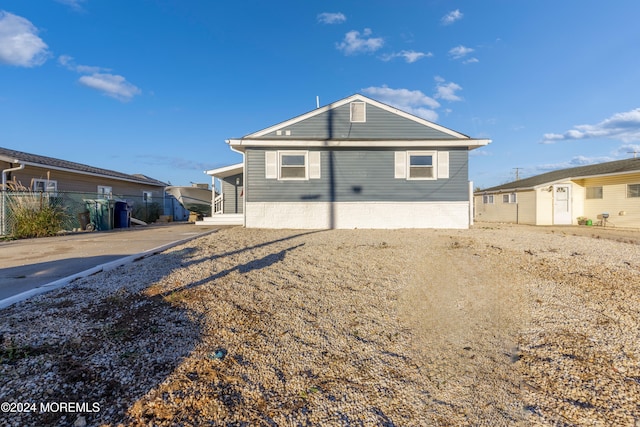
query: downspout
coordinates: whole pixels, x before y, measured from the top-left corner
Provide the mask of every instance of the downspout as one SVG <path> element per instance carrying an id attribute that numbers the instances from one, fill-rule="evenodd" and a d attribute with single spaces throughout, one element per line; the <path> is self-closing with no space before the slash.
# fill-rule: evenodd
<path id="1" fill-rule="evenodd" d="M 25 168 L 25 164 L 21 163 L 18 159 L 11 163 L 20 163 L 18 167 L 9 168 L 2 171 L 2 190 L 5 191 L 6 189 L 6 173 L 14 171 L 21 170 Z"/>
<path id="2" fill-rule="evenodd" d="M 25 168 L 25 164 L 18 161 L 20 160 L 16 160 L 12 163 L 20 163 L 18 167 L 15 167 L 2 170 L 2 186 L 1 190 L 2 192 L 2 196 L 0 210 L 1 221 L 0 228 L 0 235 L 4 236 L 6 233 L 6 214 L 5 210 L 6 202 L 6 176 L 8 172 L 16 171 L 21 170 Z"/>
<path id="3" fill-rule="evenodd" d="M 474 226 L 475 202 L 473 188 L 473 181 L 468 181 L 469 201 L 469 213 L 468 211 L 469 219 L 469 226 Z"/>

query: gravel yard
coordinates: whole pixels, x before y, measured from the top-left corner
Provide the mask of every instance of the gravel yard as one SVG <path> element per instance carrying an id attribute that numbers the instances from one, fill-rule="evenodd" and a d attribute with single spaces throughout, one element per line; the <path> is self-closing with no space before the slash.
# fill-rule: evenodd
<path id="1" fill-rule="evenodd" d="M 124 267 L 79 280 L 70 285 L 0 311 L 0 402 L 12 402 L 0 414 L 0 426 L 79 426 L 320 425 L 324 426 L 523 425 L 599 425 L 640 426 L 640 231 L 478 224 L 472 230 L 332 230 L 326 231 L 225 229 Z"/>

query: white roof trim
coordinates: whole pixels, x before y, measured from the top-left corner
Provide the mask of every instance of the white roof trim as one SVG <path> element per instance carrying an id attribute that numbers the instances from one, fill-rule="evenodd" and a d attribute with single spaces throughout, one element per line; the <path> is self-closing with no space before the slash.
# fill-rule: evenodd
<path id="1" fill-rule="evenodd" d="M 142 179 L 138 179 L 134 176 L 130 178 L 121 177 L 104 174 L 93 172 L 56 166 L 40 163 L 18 160 L 17 159 L 13 162 L 28 166 L 60 171 L 67 172 L 75 174 L 99 177 L 119 181 L 131 182 L 139 184 L 160 187 L 166 187 L 164 183 L 160 184 L 152 182 L 147 182 Z M 2 158 L 7 158 L 3 156 Z"/>
<path id="2" fill-rule="evenodd" d="M 240 149 L 244 147 L 345 147 L 450 147 L 466 147 L 470 149 L 486 146 L 492 141 L 488 139 L 478 139 L 424 140 L 383 140 L 379 141 L 375 140 L 279 140 L 231 139 L 226 141 L 231 146 Z"/>
<path id="3" fill-rule="evenodd" d="M 316 109 L 307 113 L 264 129 L 246 136 L 247 139 L 260 137 L 268 134 L 282 128 L 290 126 L 314 116 L 319 115 L 331 109 L 336 108 L 354 101 L 362 101 L 370 104 L 387 111 L 403 117 L 460 139 L 468 139 L 468 136 L 421 118 L 367 97 L 359 94 L 355 94 L 346 98 Z"/>
<path id="4" fill-rule="evenodd" d="M 237 173 L 242 172 L 244 166 L 242 162 L 237 164 L 231 165 L 215 169 L 204 171 L 208 175 L 218 177 L 224 177 L 233 175 Z"/>
<path id="5" fill-rule="evenodd" d="M 562 183 L 573 183 L 573 181 L 581 179 L 586 179 L 606 177 L 634 174 L 640 173 L 640 170 L 633 170 L 629 171 L 619 172 L 604 174 L 600 174 L 580 176 L 569 177 L 543 183 L 534 186 L 522 187 L 504 188 L 499 190 L 485 191 L 484 190 L 474 193 L 475 195 L 488 194 L 495 194 L 522 191 L 530 191 Z"/>

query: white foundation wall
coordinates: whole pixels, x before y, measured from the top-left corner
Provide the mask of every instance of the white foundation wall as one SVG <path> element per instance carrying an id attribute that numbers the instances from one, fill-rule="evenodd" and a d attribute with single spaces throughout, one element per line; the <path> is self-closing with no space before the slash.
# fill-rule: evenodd
<path id="1" fill-rule="evenodd" d="M 349 229 L 357 228 L 368 229 L 431 228 L 469 229 L 469 202 L 337 202 L 333 203 L 317 202 L 312 203 L 268 202 L 247 202 L 245 206 L 245 226 L 249 228 L 275 228 L 326 229 L 330 228 Z"/>

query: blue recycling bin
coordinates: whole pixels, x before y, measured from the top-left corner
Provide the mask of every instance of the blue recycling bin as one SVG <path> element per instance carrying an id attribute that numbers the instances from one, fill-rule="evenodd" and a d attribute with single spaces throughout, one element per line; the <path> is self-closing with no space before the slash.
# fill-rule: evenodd
<path id="1" fill-rule="evenodd" d="M 116 201 L 114 209 L 114 228 L 129 228 L 130 226 L 131 209 L 126 201 Z"/>

